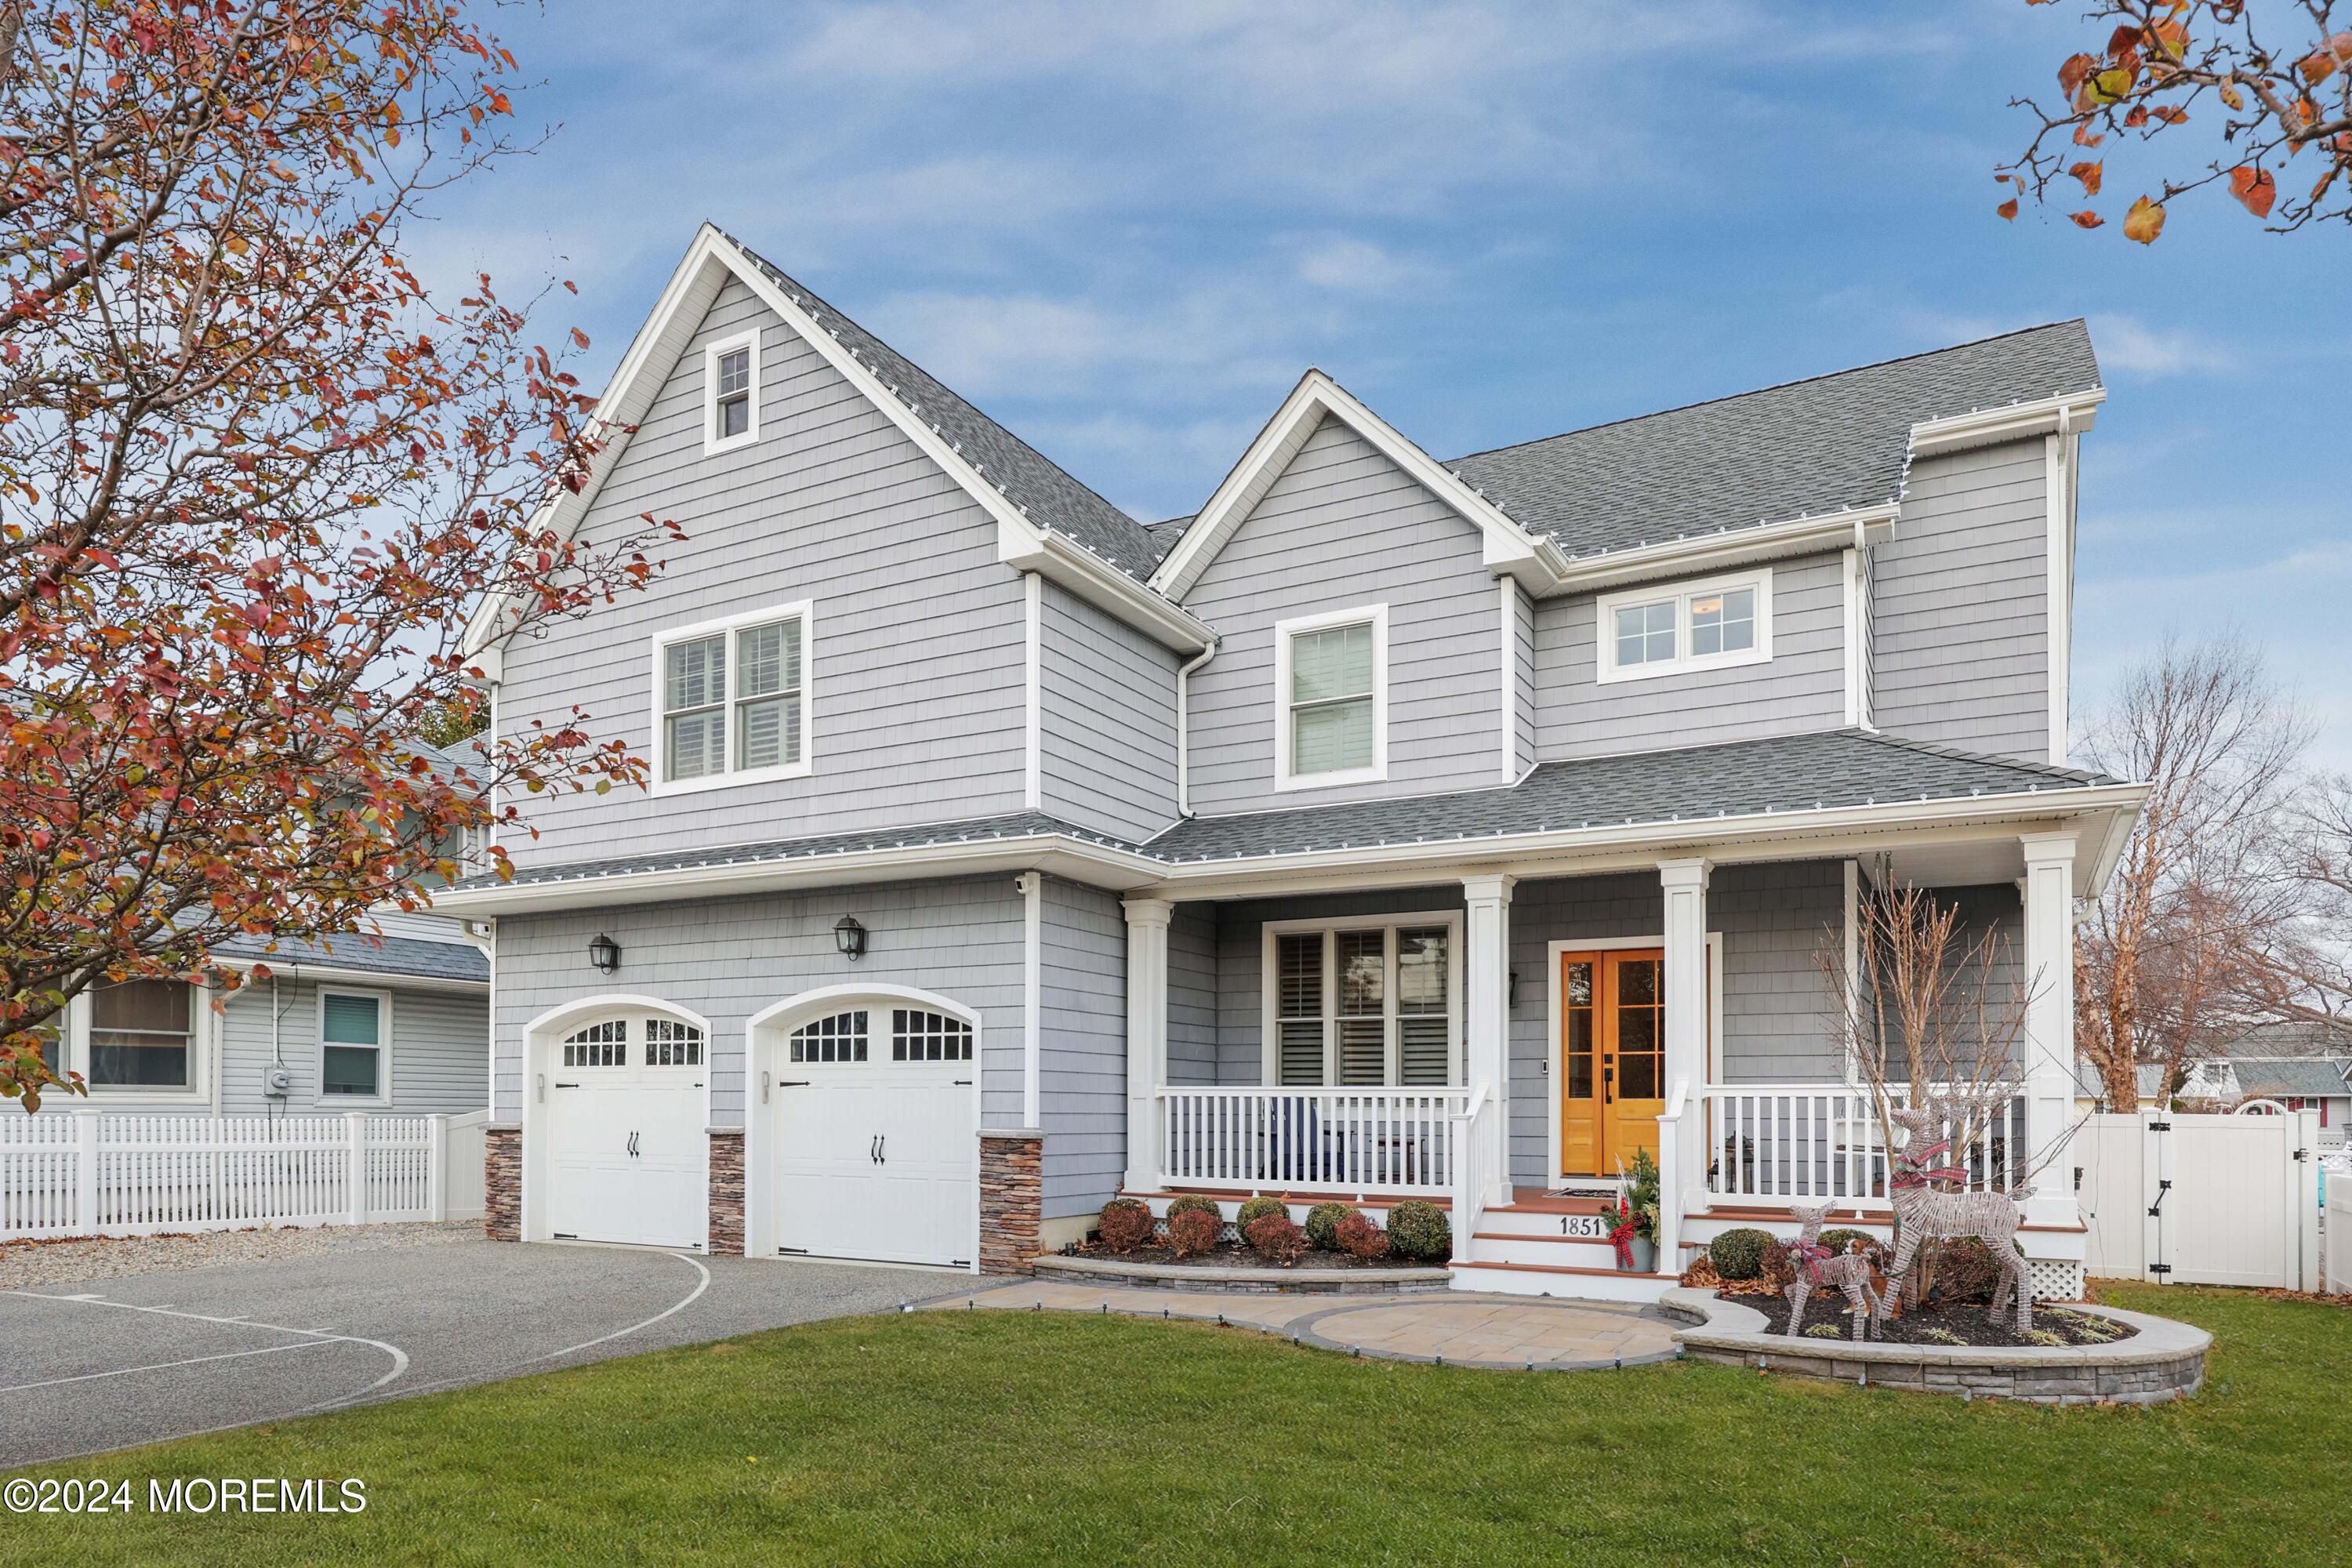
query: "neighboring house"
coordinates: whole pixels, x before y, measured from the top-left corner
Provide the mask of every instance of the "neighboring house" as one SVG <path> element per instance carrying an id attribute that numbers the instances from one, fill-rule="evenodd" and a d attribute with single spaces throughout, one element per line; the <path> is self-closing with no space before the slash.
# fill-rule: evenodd
<path id="1" fill-rule="evenodd" d="M 599 405 L 617 436 L 548 523 L 593 543 L 674 517 L 688 533 L 647 591 L 519 637 L 488 604 L 470 638 L 507 733 L 572 712 L 649 758 L 648 790 L 530 798 L 509 881 L 471 879 L 436 907 L 495 921 L 491 1233 L 1006 1268 L 1076 1235 L 1121 1190 L 1428 1194 L 1451 1204 L 1464 1283 L 1531 1291 L 1628 1290 L 1567 1188 L 1609 1184 L 1639 1148 L 1662 1155 L 1666 1258 L 1738 1216 L 1813 1194 L 1870 1197 L 1885 1179 L 1826 1028 L 1816 949 L 1849 941 L 1862 879 L 1884 875 L 1944 889 L 2013 942 L 2012 974 L 2035 977 L 2025 1096 L 1984 1164 L 2003 1184 L 2034 1173 L 2027 1247 L 2055 1289 L 2080 1279 L 2081 1232 L 2068 1186 L 2029 1156 L 2069 1130 L 2073 901 L 2104 884 L 2144 791 L 2064 766 L 2078 441 L 2105 396 L 2083 324 L 2067 322 L 1441 462 L 1321 372 L 1308 372 L 1194 516 L 1147 527 L 1127 516 L 788 276 L 709 226 L 696 237 Z"/>
<path id="2" fill-rule="evenodd" d="M 2346 1142 L 2347 1123 L 2352 1123 L 2352 1025 L 2301 1020 L 2258 1026 L 2228 1047 L 2233 1104 L 2253 1100 L 2275 1100 L 2289 1110 L 2317 1110 L 2323 1146 L 2335 1147 Z"/>
<path id="3" fill-rule="evenodd" d="M 271 973 L 225 994 L 175 980 L 137 980 L 93 988 L 68 1005 L 62 1032 L 64 1066 L 85 1075 L 89 1094 L 47 1096 L 43 1113 L 85 1109 L 247 1116 L 324 1114 L 348 1110 L 410 1114 L 476 1112 L 487 1106 L 489 967 L 485 949 L 452 918 L 385 910 L 374 917 L 382 933 L 281 942 L 271 952 L 257 939 L 223 944 L 215 955 L 233 971 L 262 964 Z"/>

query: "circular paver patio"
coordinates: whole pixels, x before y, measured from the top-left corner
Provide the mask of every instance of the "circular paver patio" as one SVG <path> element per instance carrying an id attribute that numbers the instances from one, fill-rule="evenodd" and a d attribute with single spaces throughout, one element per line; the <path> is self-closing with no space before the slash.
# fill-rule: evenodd
<path id="1" fill-rule="evenodd" d="M 1287 1326 L 1305 1344 L 1368 1356 L 1501 1368 L 1584 1370 L 1670 1360 L 1675 1357 L 1674 1325 L 1653 1309 L 1606 1303 L 1432 1296 L 1337 1306 L 1296 1319 Z"/>

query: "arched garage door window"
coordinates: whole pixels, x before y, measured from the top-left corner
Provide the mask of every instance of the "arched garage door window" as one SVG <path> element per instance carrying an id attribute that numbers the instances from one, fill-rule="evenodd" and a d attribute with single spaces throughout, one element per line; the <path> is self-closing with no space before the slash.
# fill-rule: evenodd
<path id="1" fill-rule="evenodd" d="M 969 1022 L 923 1008 L 889 1008 L 890 1060 L 901 1062 L 970 1061 L 972 1054 L 972 1030 Z M 851 1008 L 813 1020 L 791 1031 L 788 1053 L 793 1063 L 864 1063 L 871 1058 L 873 1023 L 880 1009 Z"/>
<path id="2" fill-rule="evenodd" d="M 561 1058 L 563 1068 L 694 1067 L 702 1065 L 703 1031 L 692 1024 L 656 1016 L 610 1018 L 579 1028 L 562 1039 Z"/>

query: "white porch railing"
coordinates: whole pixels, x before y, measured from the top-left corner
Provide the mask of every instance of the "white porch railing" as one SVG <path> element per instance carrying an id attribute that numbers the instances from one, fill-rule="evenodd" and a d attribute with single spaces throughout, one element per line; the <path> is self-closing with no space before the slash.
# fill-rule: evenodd
<path id="1" fill-rule="evenodd" d="M 1862 1208 L 1888 1207 L 1886 1148 L 1867 1090 L 1843 1085 L 1710 1085 L 1696 1092 L 1706 1113 L 1702 1122 L 1680 1129 L 1682 1137 L 1702 1136 L 1706 1194 L 1713 1201 L 1817 1204 L 1825 1200 Z M 1945 1155 L 1941 1163 L 1968 1171 L 1968 1189 L 2008 1191 L 2025 1180 L 2028 1149 L 2026 1099 L 2021 1095 L 1968 1142 Z M 1898 1107 L 1907 1103 L 1907 1094 L 1898 1087 L 1890 1096 Z"/>
<path id="2" fill-rule="evenodd" d="M 1499 1107 L 1487 1084 L 1482 1081 L 1470 1094 L 1462 1110 L 1454 1114 L 1456 1158 L 1450 1194 L 1451 1219 L 1456 1258 L 1469 1256 L 1469 1237 L 1475 1235 L 1489 1194 L 1502 1180 L 1494 1164 L 1506 1139 Z"/>
<path id="3" fill-rule="evenodd" d="M 1463 1161 L 1460 1123 L 1471 1091 L 1460 1089 L 1170 1088 L 1158 1089 L 1160 1184 L 1265 1191 L 1448 1195 Z"/>
<path id="4" fill-rule="evenodd" d="M 292 1225 L 384 1223 L 446 1218 L 448 1116 L 331 1115 L 268 1119 L 75 1111 L 61 1115 L 0 1114 L 0 1238 L 99 1234 L 119 1236 Z"/>

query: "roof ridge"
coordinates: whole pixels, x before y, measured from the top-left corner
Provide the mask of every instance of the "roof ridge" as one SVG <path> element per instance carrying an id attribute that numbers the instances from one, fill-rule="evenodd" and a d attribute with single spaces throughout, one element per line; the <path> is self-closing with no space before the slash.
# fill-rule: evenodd
<path id="1" fill-rule="evenodd" d="M 1924 359 L 2013 338 L 2077 324 L 2087 328 L 2087 320 L 2080 315 L 2036 323 L 1978 338 L 1767 384 L 1735 393 L 1720 395 L 1467 453 L 1443 460 L 1447 466 L 1561 439 L 1698 409 Z"/>

